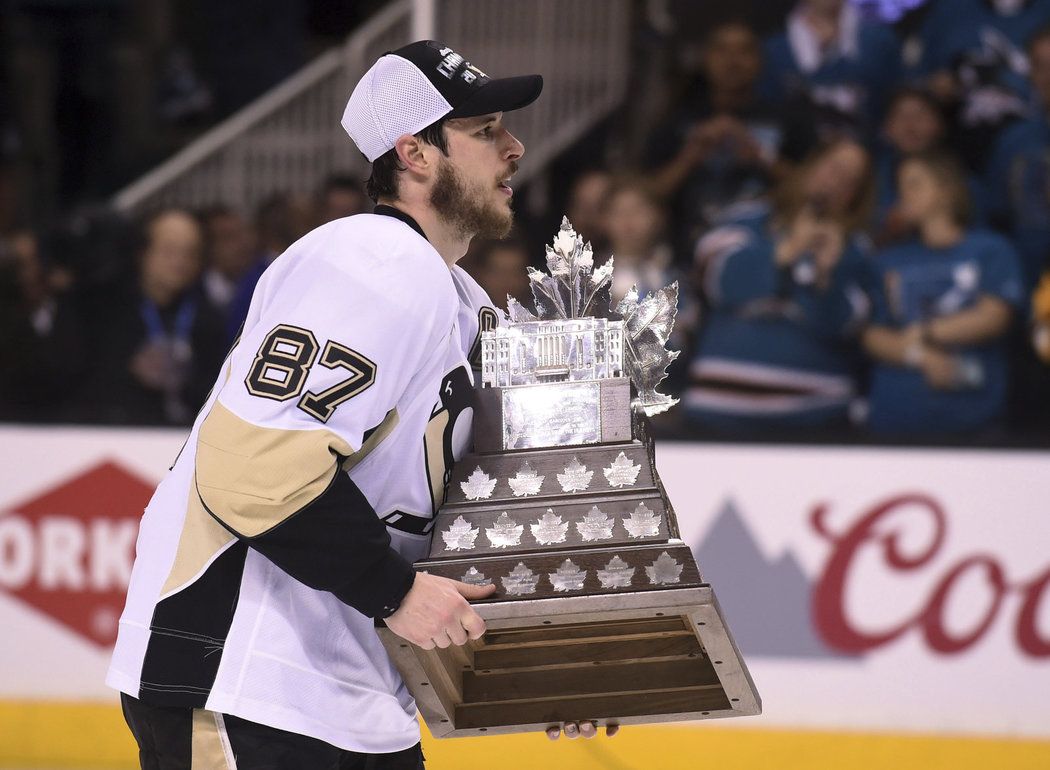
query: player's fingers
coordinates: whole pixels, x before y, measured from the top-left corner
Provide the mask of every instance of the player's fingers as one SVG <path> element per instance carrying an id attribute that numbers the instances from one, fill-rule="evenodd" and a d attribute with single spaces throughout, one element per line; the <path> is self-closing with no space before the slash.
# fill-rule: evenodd
<path id="1" fill-rule="evenodd" d="M 550 727 L 546 729 L 546 734 L 550 740 L 558 740 L 561 734 L 561 728 L 556 726 L 554 727 Z"/>
<path id="2" fill-rule="evenodd" d="M 433 637 L 433 641 L 436 646 L 443 649 L 447 648 L 453 643 L 447 632 L 443 630 Z"/>
<path id="3" fill-rule="evenodd" d="M 597 732 L 597 726 L 595 722 L 585 721 L 579 724 L 580 733 L 583 738 L 592 738 L 596 736 Z"/>
<path id="4" fill-rule="evenodd" d="M 610 724 L 606 726 L 606 737 L 613 737 L 619 730 L 620 725 L 616 724 Z"/>
<path id="5" fill-rule="evenodd" d="M 575 739 L 579 737 L 579 726 L 574 721 L 564 724 L 563 731 L 566 737 L 570 739 Z"/>
<path id="6" fill-rule="evenodd" d="M 461 614 L 460 623 L 466 631 L 470 639 L 475 640 L 480 639 L 484 634 L 486 629 L 486 625 L 483 619 L 473 610 Z"/>
<path id="7" fill-rule="evenodd" d="M 432 639 L 428 639 L 420 642 L 418 645 L 421 649 L 428 650 L 434 649 L 435 645 Z"/>
<path id="8" fill-rule="evenodd" d="M 446 631 L 452 643 L 457 646 L 463 646 L 468 640 L 468 636 L 466 631 L 461 624 L 457 621 L 455 625 L 447 628 Z"/>
<path id="9" fill-rule="evenodd" d="M 453 581 L 456 590 L 465 598 L 469 600 L 474 600 L 486 598 L 495 592 L 496 588 L 495 584 L 481 585 L 477 585 L 466 583 L 459 581 Z"/>

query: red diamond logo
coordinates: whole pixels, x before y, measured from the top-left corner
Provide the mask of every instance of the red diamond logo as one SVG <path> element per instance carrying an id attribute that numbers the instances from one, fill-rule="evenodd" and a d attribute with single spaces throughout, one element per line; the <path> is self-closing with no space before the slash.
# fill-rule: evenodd
<path id="1" fill-rule="evenodd" d="M 110 647 L 115 642 L 119 616 L 122 611 L 134 556 L 134 546 L 141 516 L 155 486 L 114 463 L 105 462 L 33 498 L 0 513 L 0 588 L 101 646 Z"/>

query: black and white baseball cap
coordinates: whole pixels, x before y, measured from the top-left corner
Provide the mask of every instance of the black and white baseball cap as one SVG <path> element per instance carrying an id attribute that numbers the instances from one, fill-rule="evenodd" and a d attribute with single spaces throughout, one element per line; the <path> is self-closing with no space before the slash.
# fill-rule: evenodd
<path id="1" fill-rule="evenodd" d="M 456 118 L 516 110 L 532 103 L 540 94 L 544 82 L 539 74 L 496 79 L 489 77 L 449 47 L 437 41 L 424 40 L 415 42 L 380 57 L 355 86 L 340 123 L 370 163 L 392 148 L 400 136 L 415 134 L 445 116 Z"/>

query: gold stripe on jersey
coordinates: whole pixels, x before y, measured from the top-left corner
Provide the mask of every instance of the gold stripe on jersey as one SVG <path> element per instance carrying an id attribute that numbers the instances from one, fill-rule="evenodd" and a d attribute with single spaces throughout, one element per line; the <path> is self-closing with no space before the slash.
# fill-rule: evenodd
<path id="1" fill-rule="evenodd" d="M 326 490 L 339 470 L 336 456 L 348 456 L 354 453 L 349 443 L 329 430 L 289 430 L 263 427 L 247 422 L 216 401 L 200 427 L 196 458 L 196 483 L 198 492 L 207 510 L 240 535 L 246 537 L 258 536 L 278 525 L 317 498 Z"/>
<path id="2" fill-rule="evenodd" d="M 395 406 L 386 415 L 362 444 L 361 448 L 342 462 L 342 470 L 348 472 L 367 457 L 373 451 L 390 435 L 399 423 L 400 417 Z"/>
<path id="3" fill-rule="evenodd" d="M 172 568 L 161 592 L 163 597 L 193 581 L 218 552 L 236 537 L 208 514 L 194 488 L 195 484 L 191 483 L 186 513 Z"/>
<path id="4" fill-rule="evenodd" d="M 201 709 L 194 709 L 192 713 L 191 754 L 190 770 L 237 770 L 236 765 L 231 765 L 227 760 L 227 755 L 218 723 L 218 715 L 213 712 Z"/>

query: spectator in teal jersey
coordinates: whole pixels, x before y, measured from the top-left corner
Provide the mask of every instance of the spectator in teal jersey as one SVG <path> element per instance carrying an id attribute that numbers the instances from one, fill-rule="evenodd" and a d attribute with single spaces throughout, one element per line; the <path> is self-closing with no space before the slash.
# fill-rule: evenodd
<path id="1" fill-rule="evenodd" d="M 646 164 L 651 172 L 652 189 L 670 205 L 670 240 L 677 263 L 688 264 L 696 240 L 715 225 L 739 217 L 742 210 L 766 197 L 776 178 L 808 154 L 815 143 L 811 111 L 766 101 L 758 94 L 758 82 L 762 69 L 761 42 L 751 27 L 742 20 L 727 20 L 710 27 L 704 38 L 701 77 L 691 84 L 675 111 L 659 123 L 647 142 Z"/>
<path id="2" fill-rule="evenodd" d="M 1050 265 L 1050 27 L 1045 27 L 1034 35 L 1029 44 L 1030 78 L 1038 103 L 1033 116 L 1006 129 L 996 142 L 987 167 L 987 183 L 992 204 L 991 215 L 994 223 L 1009 234 L 1022 259 L 1025 281 L 1028 288 L 1033 288 L 1039 275 Z"/>
<path id="3" fill-rule="evenodd" d="M 774 203 L 760 216 L 716 228 L 697 245 L 698 288 L 707 311 L 689 369 L 689 384 L 683 397 L 686 418 L 700 429 L 731 434 L 763 434 L 848 426 L 848 410 L 857 393 L 856 366 L 861 358 L 857 336 L 867 321 L 867 258 L 858 230 L 868 220 L 870 204 L 870 158 L 863 146 L 844 139 L 821 150 L 778 188 Z"/>
<path id="4" fill-rule="evenodd" d="M 1004 237 L 969 227 L 969 199 L 964 171 L 954 157 L 940 152 L 910 157 L 900 167 L 899 184 L 903 212 L 920 233 L 916 240 L 875 255 L 877 278 L 873 291 L 873 320 L 863 337 L 865 347 L 875 362 L 871 381 L 868 424 L 873 433 L 924 436 L 971 434 L 994 429 L 1005 413 L 1008 389 L 1008 333 L 1023 295 L 1019 263 L 1015 250 Z"/>
<path id="5" fill-rule="evenodd" d="M 1025 46 L 1033 32 L 1050 22 L 1050 0 L 934 0 L 918 32 L 920 59 L 909 75 L 924 79 L 941 101 L 952 108 L 959 128 L 956 147 L 973 170 L 983 170 L 989 145 L 1006 126 L 1029 115 L 1031 91 L 1027 77 L 1029 66 Z"/>
<path id="6" fill-rule="evenodd" d="M 820 138 L 825 141 L 843 134 L 863 138 L 871 134 L 880 122 L 886 98 L 899 79 L 901 63 L 899 42 L 891 28 L 865 21 L 855 6 L 842 0 L 800 0 L 787 18 L 785 31 L 765 43 L 762 95 L 771 102 L 785 104 L 809 103 L 814 113 Z"/>

